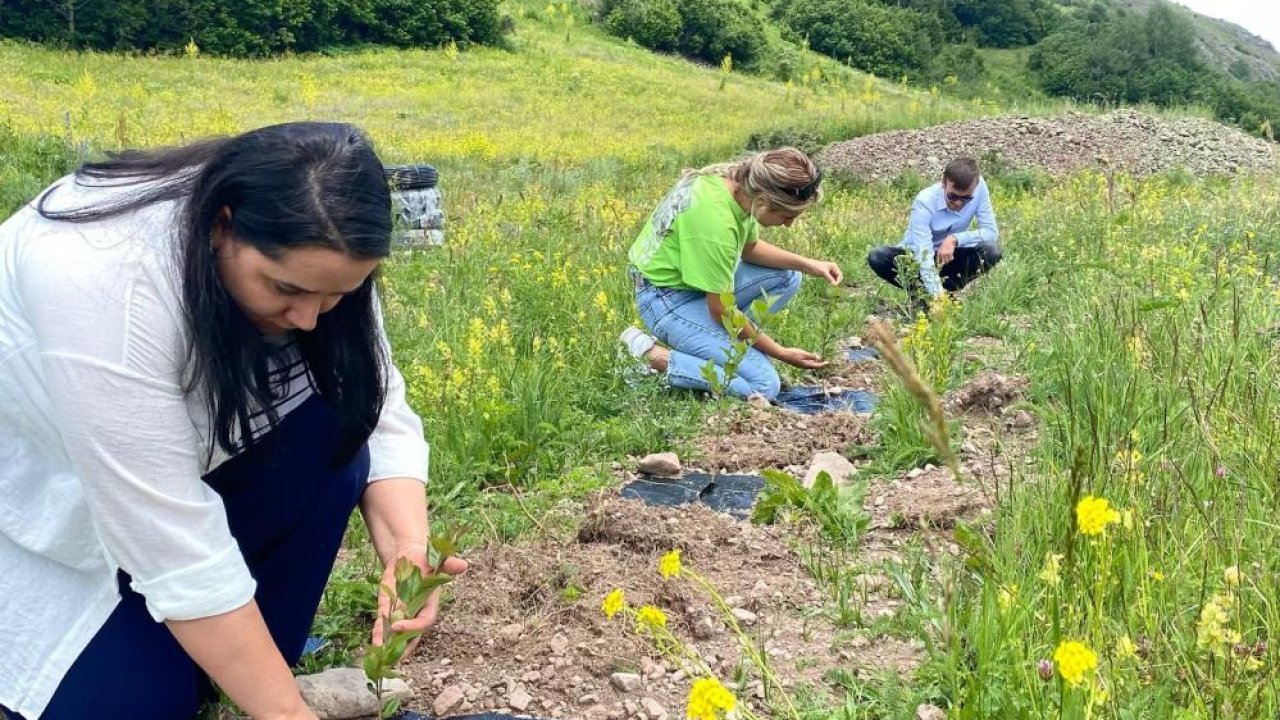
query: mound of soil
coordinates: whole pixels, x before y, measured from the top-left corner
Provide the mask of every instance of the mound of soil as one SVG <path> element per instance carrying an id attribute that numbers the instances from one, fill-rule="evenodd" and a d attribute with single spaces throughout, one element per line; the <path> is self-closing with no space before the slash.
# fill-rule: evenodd
<path id="1" fill-rule="evenodd" d="M 806 465 L 816 453 L 826 451 L 843 452 L 852 445 L 869 443 L 874 438 L 867 428 L 867 418 L 854 413 L 838 412 L 804 415 L 764 408 L 745 408 L 731 416 L 714 419 L 711 424 L 723 423 L 724 432 L 715 432 L 699 441 L 700 460 L 696 462 L 709 470 L 721 470 L 729 472 L 750 471 L 772 468 L 792 471 Z M 851 377 L 841 379 L 840 384 L 850 386 L 858 384 Z"/>
<path id="2" fill-rule="evenodd" d="M 576 537 L 568 540 L 542 539 L 526 544 L 494 546 L 467 553 L 472 566 L 436 625 L 405 669 L 416 695 L 407 706 L 428 709 L 444 698 L 458 701 L 444 715 L 503 709 L 563 720 L 682 717 L 691 681 L 620 619 L 608 620 L 599 608 L 605 594 L 622 587 L 631 606 L 650 603 L 667 613 L 669 629 L 695 648 L 730 685 L 742 651 L 706 598 L 683 580 L 663 581 L 657 570 L 659 557 L 673 547 L 681 548 L 685 565 L 703 574 L 742 616 L 744 629 L 765 645 L 775 671 L 788 684 L 822 685 L 822 674 L 832 667 L 910 669 L 919 661 L 920 648 L 892 638 L 859 641 L 840 635 L 821 609 L 830 605 L 785 540 L 794 533 L 782 528 L 753 526 L 700 506 L 656 507 L 610 495 L 595 499 Z M 870 591 L 866 612 L 891 613 L 896 602 L 876 595 L 877 587 Z M 637 689 L 621 691 L 610 678 L 620 672 L 641 676 Z M 739 698 L 752 698 L 763 691 L 751 685 L 738 688 Z"/>
<path id="3" fill-rule="evenodd" d="M 912 170 L 929 178 L 939 177 L 948 159 L 963 155 L 994 159 L 1010 170 L 1040 169 L 1051 175 L 1068 174 L 1089 166 L 1105 164 L 1124 172 L 1142 176 L 1180 168 L 1197 175 L 1219 175 L 1243 172 L 1274 172 L 1277 168 L 1277 145 L 1219 123 L 1198 118 L 1168 120 L 1129 109 L 1099 115 L 1071 112 L 1055 117 L 1006 116 L 950 123 L 918 130 L 878 133 L 830 145 L 819 154 L 818 162 L 835 172 L 868 181 L 891 179 Z"/>
<path id="4" fill-rule="evenodd" d="M 983 369 L 960 388 L 947 394 L 943 400 L 946 410 L 953 413 L 978 412 L 1000 412 L 1011 403 L 1021 398 L 1028 384 L 1027 379 L 1016 376 L 1007 376 L 990 369 Z"/>

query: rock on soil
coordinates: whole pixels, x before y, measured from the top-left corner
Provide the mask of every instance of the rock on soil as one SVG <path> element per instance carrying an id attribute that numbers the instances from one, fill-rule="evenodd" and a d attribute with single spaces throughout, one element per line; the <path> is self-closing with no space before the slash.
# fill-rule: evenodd
<path id="1" fill-rule="evenodd" d="M 307 705 L 322 720 L 346 720 L 374 715 L 380 710 L 377 696 L 368 689 L 364 670 L 357 668 L 332 668 L 319 673 L 295 677 L 299 691 Z M 384 682 L 384 695 L 388 698 L 406 699 L 410 694 L 409 687 L 403 680 L 392 679 Z"/>
<path id="2" fill-rule="evenodd" d="M 808 469 L 803 479 L 803 487 L 812 488 L 821 472 L 827 472 L 836 487 L 846 486 L 856 470 L 855 466 L 840 453 L 832 452 L 823 452 L 815 455 L 810 462 Z"/>
<path id="3" fill-rule="evenodd" d="M 1118 170 L 1140 176 L 1181 168 L 1199 176 L 1255 172 L 1274 172 L 1277 167 L 1277 145 L 1224 125 L 1197 117 L 1168 120 L 1129 109 L 1098 115 L 1070 112 L 1054 117 L 1005 116 L 943 124 L 926 129 L 880 133 L 830 145 L 819 154 L 818 162 L 834 172 L 869 181 L 891 179 L 912 170 L 928 178 L 939 177 L 947 161 L 954 156 L 994 157 L 1011 170 L 1039 169 L 1056 176 L 1105 163 Z"/>
<path id="4" fill-rule="evenodd" d="M 681 461 L 676 453 L 667 452 L 651 454 L 640 460 L 637 469 L 638 473 L 664 477 L 672 477 L 679 476 L 682 471 Z"/>

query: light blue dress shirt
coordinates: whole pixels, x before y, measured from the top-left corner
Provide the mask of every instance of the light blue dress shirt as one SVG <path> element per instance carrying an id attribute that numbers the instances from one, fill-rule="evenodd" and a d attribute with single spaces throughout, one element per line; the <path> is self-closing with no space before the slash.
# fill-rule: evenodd
<path id="1" fill-rule="evenodd" d="M 957 237 L 957 247 L 975 247 L 984 243 L 995 243 L 998 239 L 998 228 L 987 185 L 984 179 L 980 178 L 972 200 L 958 211 L 952 211 L 947 207 L 945 194 L 941 181 L 918 193 L 913 203 L 906 232 L 900 245 L 913 253 L 919 265 L 921 281 L 930 295 L 935 297 L 942 293 L 943 289 L 934 258 L 937 249 L 949 234 Z M 970 229 L 976 221 L 977 229 Z"/>

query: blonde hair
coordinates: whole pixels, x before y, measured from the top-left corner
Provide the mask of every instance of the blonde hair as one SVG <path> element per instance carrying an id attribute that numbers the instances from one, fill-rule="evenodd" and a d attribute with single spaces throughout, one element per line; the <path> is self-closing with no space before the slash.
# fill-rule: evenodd
<path id="1" fill-rule="evenodd" d="M 716 175 L 730 179 L 739 187 L 751 202 L 753 211 L 758 203 L 770 209 L 800 213 L 823 197 L 820 185 L 813 187 L 811 192 L 803 197 L 798 193 L 820 179 L 820 172 L 811 159 L 803 152 L 793 147 L 784 147 L 755 153 L 733 162 L 715 164 L 684 173 L 684 179 L 702 175 Z"/>

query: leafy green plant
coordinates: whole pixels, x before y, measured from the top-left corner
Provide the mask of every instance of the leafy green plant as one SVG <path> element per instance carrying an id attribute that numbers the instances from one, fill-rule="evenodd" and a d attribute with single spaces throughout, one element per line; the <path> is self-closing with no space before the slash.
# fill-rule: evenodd
<path id="1" fill-rule="evenodd" d="M 395 587 L 384 586 L 383 590 L 391 600 L 389 613 L 383 617 L 384 636 L 382 645 L 370 645 L 366 651 L 363 667 L 371 688 L 379 700 L 380 718 L 391 718 L 399 709 L 399 699 L 384 699 L 384 684 L 386 680 L 401 677 L 396 667 L 403 658 L 411 642 L 421 635 L 421 631 L 397 631 L 392 628 L 395 623 L 417 617 L 429 601 L 433 592 L 452 581 L 452 576 L 440 571 L 424 573 L 419 566 L 407 558 L 400 558 L 395 565 Z M 435 555 L 433 567 L 440 568 L 444 562 L 458 553 L 458 544 L 464 532 L 459 528 L 431 537 L 430 546 Z"/>
<path id="2" fill-rule="evenodd" d="M 752 522 L 764 524 L 775 523 L 784 509 L 797 510 L 813 518 L 827 538 L 848 545 L 856 543 L 869 527 L 870 519 L 861 506 L 866 489 L 858 484 L 838 489 L 829 473 L 820 471 L 811 488 L 806 488 L 796 477 L 784 472 L 768 469 L 762 472 L 767 483 L 753 511 Z"/>
<path id="3" fill-rule="evenodd" d="M 722 293 L 720 297 L 724 310 L 721 320 L 731 339 L 731 349 L 722 367 L 710 359 L 700 367 L 702 377 L 709 385 L 713 394 L 718 397 L 723 396 L 728 383 L 737 375 L 737 369 L 754 343 L 756 334 L 763 332 L 773 316 L 770 310 L 772 298 L 765 292 L 751 304 L 751 315 L 757 320 L 754 324 L 755 332 L 747 336 L 747 329 L 753 325 L 747 315 L 737 307 L 734 293 Z"/>

